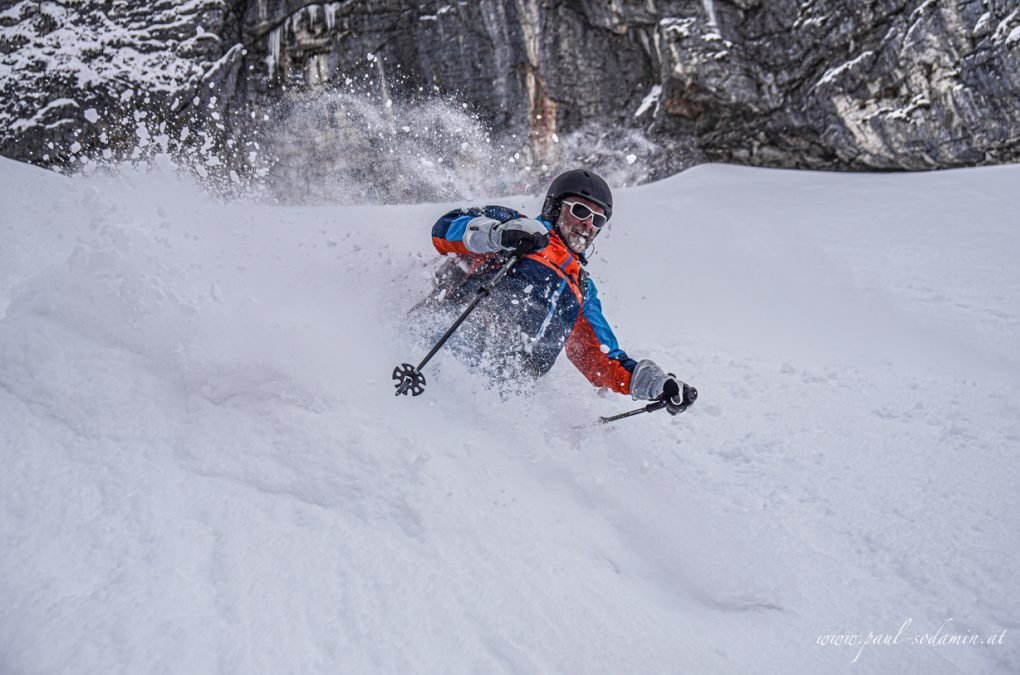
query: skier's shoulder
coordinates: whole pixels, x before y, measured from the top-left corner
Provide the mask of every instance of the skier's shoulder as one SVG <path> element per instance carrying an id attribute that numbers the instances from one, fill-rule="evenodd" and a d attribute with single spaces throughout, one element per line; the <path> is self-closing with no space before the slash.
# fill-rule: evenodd
<path id="1" fill-rule="evenodd" d="M 511 208 L 499 205 L 485 205 L 483 206 L 467 206 L 454 209 L 446 213 L 443 217 L 445 219 L 453 219 L 464 216 L 478 217 L 482 216 L 504 222 L 524 217 L 519 211 Z"/>
<path id="2" fill-rule="evenodd" d="M 508 207 L 497 205 L 487 205 L 481 208 L 481 214 L 489 218 L 492 218 L 501 222 L 505 222 L 524 217 L 519 211 Z"/>

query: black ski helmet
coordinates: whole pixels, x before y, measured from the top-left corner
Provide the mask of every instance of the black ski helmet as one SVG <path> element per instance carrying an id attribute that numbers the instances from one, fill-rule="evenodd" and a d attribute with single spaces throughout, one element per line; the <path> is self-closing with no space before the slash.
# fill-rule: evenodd
<path id="1" fill-rule="evenodd" d="M 571 195 L 583 197 L 600 206 L 604 209 L 607 220 L 612 216 L 612 195 L 608 184 L 599 176 L 591 171 L 583 169 L 574 169 L 561 174 L 554 179 L 548 190 L 542 209 L 541 217 L 555 227 L 560 214 L 563 198 Z"/>

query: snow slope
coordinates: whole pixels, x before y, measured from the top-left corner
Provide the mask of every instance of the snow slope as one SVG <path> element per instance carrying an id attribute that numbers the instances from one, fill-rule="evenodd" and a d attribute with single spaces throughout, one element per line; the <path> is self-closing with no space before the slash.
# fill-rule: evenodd
<path id="1" fill-rule="evenodd" d="M 299 208 L 213 201 L 190 183 L 161 172 L 69 179 L 0 159 L 0 673 L 602 672 L 607 673 L 1008 673 L 1020 671 L 1018 384 L 1020 380 L 1020 208 L 1013 197 L 1020 166 L 914 175 L 834 175 L 707 166 L 619 194 L 615 219 L 590 266 L 622 344 L 633 356 L 653 358 L 699 388 L 702 400 L 683 416 L 648 415 L 607 427 L 577 426 L 635 406 L 628 398 L 592 392 L 564 358 L 532 395 L 503 400 L 447 354 L 437 356 L 424 397 L 395 399 L 388 376 L 396 363 L 420 359 L 422 348 L 399 336 L 400 316 L 426 291 L 433 259 L 427 229 L 447 205 Z M 821 645 L 824 634 L 895 633 L 909 620 L 898 644 L 864 647 Z M 907 644 L 906 636 L 941 632 L 985 637 L 1006 630 L 1002 645 Z M 537 198 L 498 200 L 534 213 Z"/>

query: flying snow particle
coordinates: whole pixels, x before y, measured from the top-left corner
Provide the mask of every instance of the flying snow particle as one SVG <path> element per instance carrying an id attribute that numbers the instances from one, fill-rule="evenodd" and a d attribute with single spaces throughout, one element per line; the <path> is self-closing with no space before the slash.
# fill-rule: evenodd
<path id="1" fill-rule="evenodd" d="M 87 121 L 91 123 L 95 123 L 100 118 L 95 108 L 91 108 L 84 111 L 84 116 Z"/>
<path id="2" fill-rule="evenodd" d="M 76 154 L 81 151 L 82 147 L 80 143 L 76 142 L 70 146 L 70 150 L 72 154 Z"/>
<path id="3" fill-rule="evenodd" d="M 626 160 L 629 165 L 631 165 L 635 163 L 638 157 L 634 154 L 629 154 L 626 156 Z"/>

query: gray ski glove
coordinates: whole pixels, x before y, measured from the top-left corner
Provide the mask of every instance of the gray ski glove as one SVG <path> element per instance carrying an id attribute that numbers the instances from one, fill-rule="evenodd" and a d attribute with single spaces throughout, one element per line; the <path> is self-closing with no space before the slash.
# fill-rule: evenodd
<path id="1" fill-rule="evenodd" d="M 697 390 L 677 379 L 675 375 L 666 373 L 654 362 L 646 359 L 639 362 L 632 374 L 631 385 L 631 396 L 637 400 L 664 400 L 667 404 L 667 411 L 674 415 L 684 411 L 697 399 Z"/>
<path id="2" fill-rule="evenodd" d="M 632 373 L 630 392 L 632 397 L 636 400 L 655 400 L 663 393 L 663 385 L 670 377 L 653 361 L 646 359 L 640 361 Z"/>
<path id="3" fill-rule="evenodd" d="M 519 218 L 502 223 L 494 219 L 480 216 L 469 221 L 463 239 L 466 249 L 476 253 L 488 253 L 500 251 L 511 252 L 521 255 L 547 247 L 549 240 L 549 232 L 543 224 L 530 218 Z"/>

